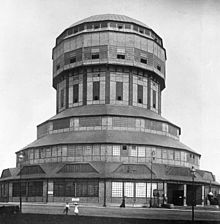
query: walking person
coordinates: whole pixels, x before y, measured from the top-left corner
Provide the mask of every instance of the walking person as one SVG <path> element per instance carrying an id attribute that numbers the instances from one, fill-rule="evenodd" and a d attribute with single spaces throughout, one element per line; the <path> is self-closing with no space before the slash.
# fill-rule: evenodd
<path id="1" fill-rule="evenodd" d="M 68 215 L 68 214 L 70 207 L 70 206 L 68 202 L 67 201 L 64 209 L 65 214 Z"/>
<path id="2" fill-rule="evenodd" d="M 74 214 L 77 216 L 79 214 L 78 203 L 74 203 L 75 207 L 74 210 Z"/>

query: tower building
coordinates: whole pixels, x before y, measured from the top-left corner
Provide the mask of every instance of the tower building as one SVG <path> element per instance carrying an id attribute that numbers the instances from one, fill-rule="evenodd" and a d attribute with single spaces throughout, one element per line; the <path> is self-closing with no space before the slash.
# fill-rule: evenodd
<path id="1" fill-rule="evenodd" d="M 56 39 L 56 43 L 52 53 L 53 65 L 53 86 L 56 92 L 56 115 L 37 126 L 37 140 L 16 152 L 16 168 L 9 168 L 2 171 L 0 182 L 0 200 L 13 202 L 18 201 L 21 192 L 23 201 L 32 202 L 58 202 L 71 201 L 71 198 L 79 198 L 81 203 L 118 204 L 126 197 L 126 204 L 161 204 L 166 196 L 168 202 L 177 205 L 191 205 L 193 192 L 196 192 L 196 203 L 201 205 L 206 203 L 206 195 L 211 191 L 215 194 L 219 194 L 219 185 L 211 172 L 199 169 L 200 154 L 189 147 L 180 142 L 181 128 L 161 116 L 162 93 L 165 88 L 166 74 L 166 61 L 167 57 L 162 38 L 148 26 L 141 22 L 123 15 L 105 14 L 89 17 L 73 24 L 62 32 Z M 191 167 L 196 168 L 194 188 L 192 184 Z"/>

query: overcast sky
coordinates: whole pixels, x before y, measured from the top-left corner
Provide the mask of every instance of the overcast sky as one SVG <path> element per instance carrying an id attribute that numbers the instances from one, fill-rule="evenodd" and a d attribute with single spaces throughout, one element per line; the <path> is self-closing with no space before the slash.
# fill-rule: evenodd
<path id="1" fill-rule="evenodd" d="M 166 87 L 162 94 L 162 116 L 181 127 L 182 133 L 180 137 L 181 141 L 202 155 L 200 169 L 212 171 L 220 183 L 220 170 L 219 166 L 220 158 L 220 105 L 219 101 L 220 95 L 220 31 L 219 27 L 220 15 L 220 1 L 204 0 L 138 0 L 44 0 L 1 0 L 0 15 L 0 98 L 1 105 L 0 114 L 0 170 L 11 167 L 16 167 L 15 152 L 27 145 L 36 139 L 36 126 L 55 115 L 55 91 L 52 87 L 52 49 L 55 44 L 55 39 L 63 30 L 79 20 L 93 15 L 110 13 L 126 15 L 146 24 L 162 37 L 164 45 L 167 51 L 166 82 Z"/>

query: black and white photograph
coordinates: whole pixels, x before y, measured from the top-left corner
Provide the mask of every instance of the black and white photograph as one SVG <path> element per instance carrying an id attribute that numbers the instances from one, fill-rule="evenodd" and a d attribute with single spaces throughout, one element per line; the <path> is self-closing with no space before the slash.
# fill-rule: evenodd
<path id="1" fill-rule="evenodd" d="M 131 224 L 208 223 L 215 224 L 220 223 L 220 46 L 220 1 L 214 0 L 1 0 L 0 13 L 0 195 L 0 224 L 113 224 Z"/>

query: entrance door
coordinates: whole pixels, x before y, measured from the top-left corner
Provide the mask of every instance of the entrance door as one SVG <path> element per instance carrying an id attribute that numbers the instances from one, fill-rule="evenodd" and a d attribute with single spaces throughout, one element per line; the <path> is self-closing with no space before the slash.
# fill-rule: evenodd
<path id="1" fill-rule="evenodd" d="M 174 190 L 173 193 L 173 203 L 174 205 L 183 206 L 184 192 L 183 190 Z"/>

